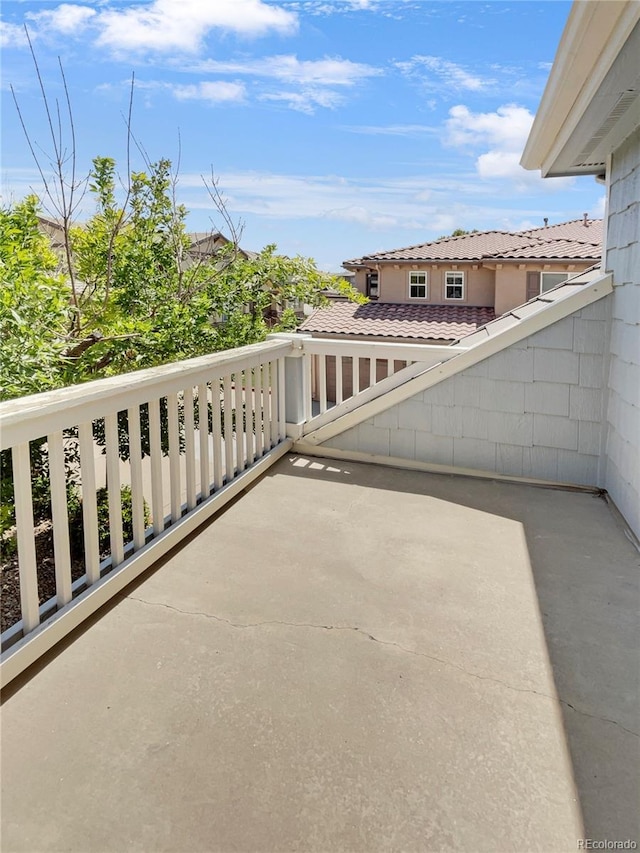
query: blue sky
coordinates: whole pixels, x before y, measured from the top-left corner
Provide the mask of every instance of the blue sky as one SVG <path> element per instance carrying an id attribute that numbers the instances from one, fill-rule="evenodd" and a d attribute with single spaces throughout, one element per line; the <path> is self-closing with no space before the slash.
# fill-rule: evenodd
<path id="1" fill-rule="evenodd" d="M 274 242 L 283 253 L 312 256 L 323 269 L 337 270 L 343 259 L 434 239 L 457 228 L 518 229 L 577 218 L 603 215 L 603 190 L 589 177 L 542 180 L 517 164 L 570 9 L 569 2 L 437 2 L 409 0 L 179 0 L 68 2 L 4 0 L 2 11 L 2 192 L 4 203 L 21 197 L 39 182 L 8 87 L 12 83 L 33 142 L 50 152 L 42 103 L 22 27 L 27 23 L 47 91 L 54 101 L 63 97 L 57 58 L 61 58 L 75 114 L 78 166 L 86 171 L 95 155 L 113 156 L 124 168 L 126 145 L 125 123 L 131 75 L 135 73 L 133 132 L 151 159 L 181 159 L 177 198 L 190 209 L 189 229 L 203 231 L 222 225 L 201 182 L 213 169 L 233 217 L 244 221 L 243 246 L 255 250 Z M 133 167 L 143 168 L 141 158 L 134 152 Z M 91 213 L 91 201 L 85 197 L 84 214 Z"/>

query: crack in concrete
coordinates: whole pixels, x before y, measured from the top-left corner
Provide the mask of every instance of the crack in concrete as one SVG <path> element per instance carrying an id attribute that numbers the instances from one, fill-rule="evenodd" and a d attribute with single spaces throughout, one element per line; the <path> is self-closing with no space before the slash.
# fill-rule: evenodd
<path id="1" fill-rule="evenodd" d="M 232 627 L 241 629 L 277 625 L 296 628 L 306 628 L 329 631 L 333 630 L 354 632 L 378 644 L 393 647 L 413 656 L 425 658 L 451 668 L 456 669 L 468 677 L 493 682 L 515 692 L 533 694 L 552 700 L 556 700 L 576 713 L 590 718 L 613 724 L 628 733 L 636 737 L 640 737 L 638 733 L 625 727 L 621 723 L 609 718 L 591 714 L 576 707 L 562 698 L 529 688 L 519 688 L 492 676 L 486 676 L 466 669 L 460 665 L 437 656 L 409 649 L 393 641 L 382 640 L 356 626 L 327 625 L 308 623 L 296 623 L 279 620 L 269 620 L 252 623 L 237 623 L 223 617 L 201 611 L 194 611 L 184 610 L 162 602 L 151 602 L 129 594 L 127 598 L 149 606 L 162 607 L 187 616 L 197 616 L 227 624 Z"/>
<path id="2" fill-rule="evenodd" d="M 610 723 L 618 727 L 622 730 L 636 737 L 640 737 L 640 733 L 639 733 L 627 728 L 617 721 L 610 718 L 601 716 L 599 715 L 591 714 L 576 707 L 567 701 L 562 699 L 558 699 L 562 704 L 572 710 L 579 715 L 600 721 Z"/>

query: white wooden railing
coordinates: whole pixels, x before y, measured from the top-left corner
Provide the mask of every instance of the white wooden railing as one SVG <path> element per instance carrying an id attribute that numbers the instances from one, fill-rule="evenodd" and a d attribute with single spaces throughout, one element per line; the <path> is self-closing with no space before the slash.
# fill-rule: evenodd
<path id="1" fill-rule="evenodd" d="M 302 426 L 300 432 L 305 435 L 382 395 L 428 369 L 466 351 L 465 346 L 371 343 L 367 342 L 315 339 L 309 336 L 297 336 L 302 339 L 299 351 L 304 363 Z"/>
<path id="2" fill-rule="evenodd" d="M 19 576 L 20 615 L 2 632 L 2 684 L 7 683 L 193 530 L 292 447 L 294 440 L 341 416 L 461 351 L 458 347 L 317 340 L 304 335 L 273 335 L 264 343 L 20 399 L 0 404 L 0 449 L 11 455 Z M 53 542 L 54 595 L 39 594 L 43 569 L 36 552 L 36 540 L 48 532 Z M 45 463 L 44 471 L 51 512 L 34 522 L 34 489 L 42 488 L 42 478 L 36 481 L 32 448 Z M 71 553 L 69 511 L 74 504 L 82 519 L 80 557 Z M 121 487 L 130 489 L 130 524 L 125 534 Z M 108 519 L 104 522 L 97 496 L 106 492 Z"/>
<path id="3" fill-rule="evenodd" d="M 276 340 L 240 349 L 11 401 L 0 405 L 0 449 L 11 453 L 19 574 L 21 618 L 2 632 L 2 644 L 10 652 L 3 660 L 3 682 L 16 674 L 10 665 L 15 646 L 33 645 L 31 655 L 21 655 L 20 669 L 78 623 L 96 609 L 238 491 L 237 480 L 246 486 L 246 473 L 256 476 L 292 445 L 285 435 L 284 359 L 292 345 Z M 44 455 L 50 490 L 50 515 L 36 526 L 52 532 L 56 595 L 41 601 L 36 552 L 31 451 L 35 444 Z M 68 504 L 71 480 L 76 480 L 81 497 L 83 530 L 82 559 L 72 575 Z M 105 483 L 108 497 L 108 537 L 106 548 L 99 535 L 97 492 Z M 131 537 L 124 536 L 121 487 L 131 488 Z M 145 527 L 145 506 L 150 507 L 151 523 Z M 105 581 L 120 579 L 107 590 Z"/>

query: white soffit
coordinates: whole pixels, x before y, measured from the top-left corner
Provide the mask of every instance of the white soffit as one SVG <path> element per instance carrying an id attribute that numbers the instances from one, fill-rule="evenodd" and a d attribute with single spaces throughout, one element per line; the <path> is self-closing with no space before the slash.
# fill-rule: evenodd
<path id="1" fill-rule="evenodd" d="M 521 162 L 526 169 L 541 169 L 543 176 L 595 174 L 604 170 L 607 155 L 622 143 L 640 124 L 640 3 L 635 0 L 612 0 L 608 2 L 588 2 L 577 0 L 572 8 L 541 103 L 538 110 Z"/>

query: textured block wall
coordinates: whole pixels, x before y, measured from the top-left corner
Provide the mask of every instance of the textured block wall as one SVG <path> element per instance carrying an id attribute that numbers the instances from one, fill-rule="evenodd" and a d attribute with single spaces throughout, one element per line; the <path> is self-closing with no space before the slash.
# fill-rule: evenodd
<path id="1" fill-rule="evenodd" d="M 637 130 L 613 156 L 608 211 L 606 269 L 613 272 L 614 290 L 612 298 L 612 310 L 607 417 L 608 424 L 605 485 L 616 504 L 636 534 L 640 537 L 640 248 L 640 130 Z"/>
<path id="2" fill-rule="evenodd" d="M 604 440 L 605 381 L 611 295 L 595 303 L 367 421 L 326 442 L 331 447 L 447 465 L 578 484 L 603 485 L 602 454 Z"/>

